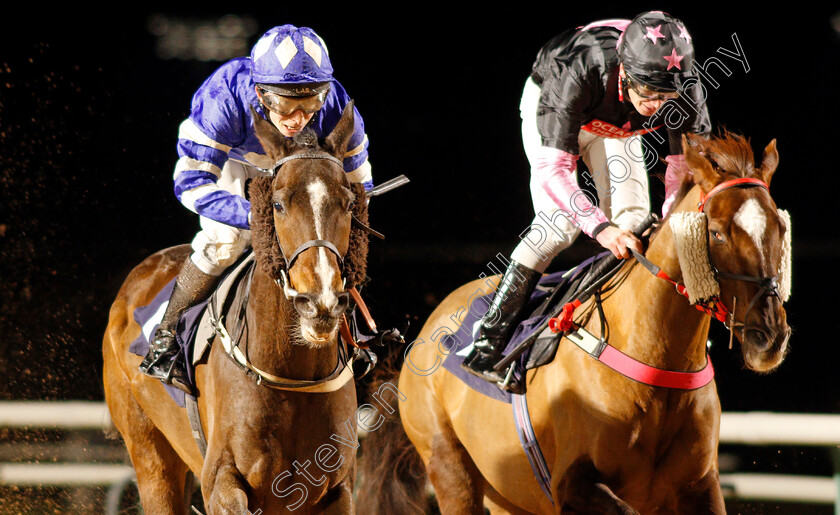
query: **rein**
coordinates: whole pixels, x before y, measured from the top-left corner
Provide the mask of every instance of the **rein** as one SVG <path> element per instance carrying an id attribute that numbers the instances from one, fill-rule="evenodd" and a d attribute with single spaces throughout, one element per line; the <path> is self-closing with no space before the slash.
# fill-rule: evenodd
<path id="1" fill-rule="evenodd" d="M 701 370 L 693 373 L 664 371 L 650 367 L 616 351 L 603 340 L 597 345 L 584 345 L 572 339 L 577 344 L 592 355 L 623 375 L 652 386 L 664 386 L 673 388 L 694 389 L 709 383 L 713 376 L 710 362 Z M 759 290 L 752 299 L 744 317 L 745 321 L 757 302 L 765 296 L 775 296 L 780 299 L 777 276 L 767 277 L 745 275 L 722 272 L 712 265 L 712 269 L 716 279 L 737 280 L 759 284 Z M 743 334 L 747 324 L 735 321 L 735 307 L 730 311 L 718 296 L 694 304 L 695 308 L 707 314 L 722 323 L 730 332 L 730 346 L 735 327 L 739 327 Z M 577 327 L 573 320 L 574 310 L 582 304 L 582 299 L 576 299 L 564 305 L 560 315 L 549 320 L 549 329 L 556 333 L 563 332 L 582 341 L 587 339 L 588 333 Z M 720 183 L 702 196 L 697 210 L 703 214 L 706 205 L 715 195 L 727 189 L 735 187 L 760 187 L 770 190 L 765 182 L 752 178 L 739 178 Z M 658 266 L 636 251 L 631 249 L 637 262 L 653 275 L 674 285 L 677 292 L 684 297 L 689 298 L 686 287 L 674 280 Z M 600 359 L 606 349 L 607 359 Z M 577 328 L 577 334 L 568 332 Z"/>

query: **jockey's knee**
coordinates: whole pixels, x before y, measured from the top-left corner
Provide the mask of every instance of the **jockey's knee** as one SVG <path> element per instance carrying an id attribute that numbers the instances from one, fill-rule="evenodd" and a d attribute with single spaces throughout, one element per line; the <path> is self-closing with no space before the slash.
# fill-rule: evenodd
<path id="1" fill-rule="evenodd" d="M 528 267 L 541 272 L 545 271 L 556 256 L 572 244 L 580 232 L 579 228 L 570 225 L 567 227 L 549 226 L 545 224 L 532 224 L 529 229 L 520 234 L 520 242 L 515 248 L 511 256 L 516 261 Z"/>
<path id="2" fill-rule="evenodd" d="M 222 239 L 212 238 L 202 231 L 194 240 L 192 245 L 194 252 L 191 258 L 195 265 L 205 273 L 216 276 L 220 275 L 242 255 L 250 243 L 250 238 L 246 237 L 242 231 L 231 231 Z"/>

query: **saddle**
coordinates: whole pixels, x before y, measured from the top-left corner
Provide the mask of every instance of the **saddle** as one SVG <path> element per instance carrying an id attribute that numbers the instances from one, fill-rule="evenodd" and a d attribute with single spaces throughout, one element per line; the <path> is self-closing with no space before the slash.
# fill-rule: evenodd
<path id="1" fill-rule="evenodd" d="M 560 340 L 565 337 L 597 358 L 607 345 L 605 339 L 599 339 L 582 330 L 570 332 L 577 327 L 572 318 L 574 309 L 593 296 L 603 325 L 605 321 L 600 309 L 600 288 L 617 273 L 624 263 L 609 252 L 602 252 L 585 260 L 573 269 L 543 276 L 522 313 L 526 314 L 510 338 L 495 369 L 505 377 L 505 381 L 497 385 L 463 371 L 460 366 L 466 356 L 470 353 L 473 327 L 483 316 L 489 307 L 492 296 L 479 297 L 469 306 L 458 332 L 442 337 L 442 348 L 459 348 L 458 352 L 450 354 L 444 362 L 444 367 L 457 376 L 475 390 L 502 401 L 511 402 L 511 393 L 523 396 L 526 391 L 525 377 L 527 371 L 544 365 L 554 360 Z M 633 232 L 640 238 L 659 218 L 652 212 Z"/>
<path id="2" fill-rule="evenodd" d="M 236 341 L 241 334 L 250 284 L 256 265 L 253 251 L 249 249 L 223 275 L 214 291 L 208 298 L 184 312 L 177 325 L 176 340 L 182 349 L 176 358 L 182 361 L 191 383 L 195 387 L 195 367 L 203 358 L 217 335 L 230 333 L 232 341 Z M 344 344 L 339 346 L 340 362 L 345 363 L 352 362 L 353 375 L 358 379 L 370 371 L 377 364 L 377 357 L 372 348 L 402 341 L 401 333 L 397 329 L 378 330 L 358 292 L 353 289 L 352 300 L 339 334 Z M 174 284 L 174 279 L 158 293 L 149 305 L 136 308 L 134 318 L 141 328 L 141 333 L 129 347 L 130 352 L 141 356 L 145 355 L 165 309 Z M 169 385 L 163 386 L 179 407 L 186 407 L 186 395 L 180 390 Z M 364 333 L 358 320 L 360 314 L 374 334 Z"/>
<path id="3" fill-rule="evenodd" d="M 553 361 L 563 333 L 552 332 L 548 326 L 549 321 L 559 313 L 564 305 L 576 298 L 589 285 L 597 283 L 599 279 L 604 279 L 603 265 L 613 254 L 606 252 L 588 258 L 572 270 L 543 275 L 523 310 L 524 317 L 510 338 L 495 368 L 505 375 L 506 383 L 498 385 L 477 377 L 464 371 L 460 365 L 470 352 L 473 339 L 472 328 L 485 314 L 492 300 L 492 295 L 476 296 L 466 311 L 458 331 L 442 336 L 441 347 L 455 349 L 444 361 L 443 366 L 475 390 L 501 401 L 511 402 L 511 393 L 522 394 L 526 391 L 525 376 L 527 371 L 544 365 Z"/>

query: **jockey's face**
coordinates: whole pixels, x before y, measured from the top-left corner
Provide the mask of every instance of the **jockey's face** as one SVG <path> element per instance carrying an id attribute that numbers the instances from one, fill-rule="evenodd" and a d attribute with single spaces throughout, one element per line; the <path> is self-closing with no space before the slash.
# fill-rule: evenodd
<path id="1" fill-rule="evenodd" d="M 649 117 L 653 115 L 667 100 L 665 99 L 649 99 L 642 97 L 631 88 L 628 88 L 628 95 L 631 102 L 634 107 L 642 116 Z"/>
<path id="2" fill-rule="evenodd" d="M 299 133 L 309 122 L 317 111 L 321 109 L 327 96 L 328 90 L 324 90 L 317 94 L 303 97 L 287 96 L 279 94 L 276 90 L 271 90 L 271 86 L 258 84 L 254 87 L 258 97 L 263 106 L 267 109 L 271 121 L 285 137 L 292 137 Z"/>
<path id="3" fill-rule="evenodd" d="M 274 124 L 283 135 L 287 137 L 293 137 L 302 131 L 316 113 L 305 113 L 302 109 L 298 109 L 289 114 L 280 114 L 273 111 L 268 112 L 270 121 Z"/>
<path id="4" fill-rule="evenodd" d="M 636 84 L 626 76 L 622 65 L 619 71 L 621 77 L 626 81 L 629 100 L 637 111 L 642 115 L 647 117 L 652 116 L 666 101 L 679 98 L 679 92 L 669 92 L 665 93 L 652 90 L 640 84 Z"/>

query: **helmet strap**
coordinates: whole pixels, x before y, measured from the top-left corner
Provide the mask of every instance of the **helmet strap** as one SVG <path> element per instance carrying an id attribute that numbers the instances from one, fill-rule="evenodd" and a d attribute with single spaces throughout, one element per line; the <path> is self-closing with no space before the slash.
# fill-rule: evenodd
<path id="1" fill-rule="evenodd" d="M 625 93 L 627 90 L 627 83 L 624 70 L 623 69 L 623 64 L 620 63 L 619 67 L 618 82 L 618 96 L 620 102 L 624 102 Z"/>
<path id="2" fill-rule="evenodd" d="M 625 92 L 627 89 L 627 83 L 625 78 L 620 76 L 619 77 L 619 85 L 618 92 L 619 100 L 620 102 L 624 102 Z"/>

